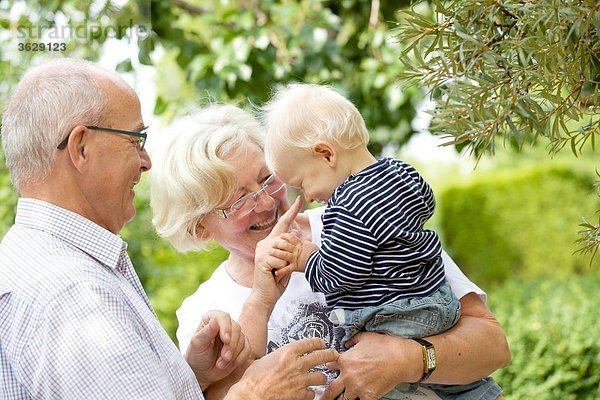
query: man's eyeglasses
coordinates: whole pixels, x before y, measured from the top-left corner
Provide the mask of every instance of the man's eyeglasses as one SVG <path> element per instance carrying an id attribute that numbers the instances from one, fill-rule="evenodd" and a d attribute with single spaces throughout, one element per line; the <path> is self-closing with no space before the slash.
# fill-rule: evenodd
<path id="1" fill-rule="evenodd" d="M 245 195 L 236 201 L 227 209 L 215 209 L 214 212 L 218 215 L 226 219 L 234 217 L 240 218 L 250 213 L 257 207 L 258 197 L 263 192 L 269 196 L 272 196 L 284 188 L 285 184 L 274 175 L 270 174 L 262 185 L 261 189 L 255 192 L 249 193 Z"/>
<path id="2" fill-rule="evenodd" d="M 147 136 L 147 132 L 138 132 L 122 130 L 102 127 L 91 125 L 86 125 L 85 127 L 92 130 L 99 130 L 131 136 L 137 137 L 140 139 L 136 141 L 136 146 L 139 152 L 143 150 L 146 142 Z M 70 135 L 70 133 L 58 144 L 57 149 L 61 150 L 65 148 L 68 142 Z M 144 130 L 148 128 L 145 126 Z"/>

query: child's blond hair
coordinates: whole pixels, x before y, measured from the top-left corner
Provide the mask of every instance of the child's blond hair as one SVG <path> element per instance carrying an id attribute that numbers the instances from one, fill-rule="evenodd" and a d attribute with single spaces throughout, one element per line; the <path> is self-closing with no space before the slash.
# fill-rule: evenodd
<path id="1" fill-rule="evenodd" d="M 283 151 L 294 148 L 301 148 L 310 149 L 315 142 L 323 140 L 338 146 L 342 149 L 350 149 L 368 145 L 369 135 L 364 120 L 355 106 L 347 99 L 329 86 L 312 84 L 290 84 L 277 90 L 271 100 L 261 108 L 261 117 L 266 129 L 265 152 L 267 163 L 271 165 L 273 151 Z"/>

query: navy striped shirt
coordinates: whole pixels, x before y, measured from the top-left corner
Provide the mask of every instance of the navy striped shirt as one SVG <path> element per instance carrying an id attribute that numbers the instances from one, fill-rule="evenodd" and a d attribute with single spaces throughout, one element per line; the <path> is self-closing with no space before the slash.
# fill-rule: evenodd
<path id="1" fill-rule="evenodd" d="M 439 238 L 435 232 L 423 229 L 424 223 L 432 216 L 435 206 L 435 200 L 431 188 L 412 166 L 404 162 L 389 158 L 383 158 L 342 183 L 334 192 L 323 215 L 322 241 L 320 250 L 311 255 L 306 266 L 306 277 L 314 291 L 324 292 L 328 306 L 354 309 L 385 304 L 402 298 L 427 296 L 439 288 L 445 279 Z"/>

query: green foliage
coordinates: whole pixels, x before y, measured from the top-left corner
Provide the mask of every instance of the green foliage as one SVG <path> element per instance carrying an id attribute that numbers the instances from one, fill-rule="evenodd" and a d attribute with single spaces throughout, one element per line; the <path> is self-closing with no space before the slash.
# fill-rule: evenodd
<path id="1" fill-rule="evenodd" d="M 15 208 L 18 196 L 15 190 L 13 189 L 8 172 L 5 166 L 4 154 L 0 151 L 0 226 L 0 236 L 2 238 L 12 224 L 13 224 L 15 215 Z"/>
<path id="2" fill-rule="evenodd" d="M 572 277 L 567 280 L 561 279 L 539 279 L 525 282 L 514 278 L 492 293 L 489 300 L 490 306 L 504 329 L 511 349 L 512 361 L 509 366 L 492 374 L 503 388 L 505 397 L 514 400 L 550 400 L 559 399 L 563 400 L 596 399 L 600 393 L 600 344 L 597 339 L 597 332 L 600 332 L 600 321 L 597 317 L 597 307 L 600 302 L 600 275 L 596 274 L 583 277 Z"/>
<path id="3" fill-rule="evenodd" d="M 401 145 L 413 134 L 410 122 L 415 115 L 414 103 L 420 97 L 419 90 L 403 88 L 397 84 L 397 77 L 404 67 L 397 60 L 401 44 L 391 37 L 387 24 L 380 21 L 394 21 L 396 8 L 401 6 L 403 2 L 382 2 L 381 8 L 372 10 L 376 2 L 348 0 L 342 2 L 258 0 L 231 2 L 197 1 L 192 4 L 182 1 L 152 0 L 152 25 L 156 35 L 156 47 L 165 55 L 155 58 L 159 73 L 158 96 L 155 112 L 169 118 L 191 103 L 201 104 L 210 101 L 248 102 L 255 106 L 265 102 L 276 85 L 297 81 L 331 84 L 343 92 L 361 111 L 369 128 L 375 131 L 380 127 L 391 128 L 372 136 L 371 147 L 375 153 L 380 153 L 383 146 L 391 142 Z"/>
<path id="4" fill-rule="evenodd" d="M 567 2 L 560 0 L 543 0 L 530 2 L 486 0 L 475 2 L 433 0 L 435 19 L 427 18 L 414 9 L 402 12 L 403 20 L 398 27 L 398 36 L 410 43 L 400 56 L 407 69 L 401 75 L 402 80 L 423 85 L 431 90 L 432 96 L 438 105 L 433 112 L 432 131 L 446 135 L 452 143 L 465 144 L 478 155 L 487 149 L 493 152 L 496 135 L 507 137 L 520 146 L 541 136 L 547 138 L 555 151 L 567 145 L 571 146 L 574 154 L 588 140 L 593 142 L 600 129 L 600 34 L 598 27 L 600 3 L 590 0 Z M 423 7 L 422 2 L 413 7 Z"/>
<path id="5" fill-rule="evenodd" d="M 589 196 L 595 177 L 583 167 L 572 163 L 547 162 L 500 172 L 487 172 L 460 183 L 450 184 L 438 194 L 439 206 L 439 218 L 444 245 L 464 272 L 474 281 L 486 285 L 496 283 L 516 274 L 522 277 L 531 277 L 549 273 L 564 277 L 587 271 L 589 267 L 583 257 L 572 254 L 577 248 L 574 243 L 577 237 L 576 223 L 581 220 L 581 210 L 590 211 L 598 208 L 597 199 Z"/>

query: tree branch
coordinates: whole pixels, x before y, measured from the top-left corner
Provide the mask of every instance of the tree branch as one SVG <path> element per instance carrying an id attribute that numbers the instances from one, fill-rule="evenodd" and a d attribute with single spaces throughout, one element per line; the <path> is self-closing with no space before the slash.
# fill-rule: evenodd
<path id="1" fill-rule="evenodd" d="M 369 20 L 369 28 L 371 29 L 376 27 L 378 20 L 379 9 L 380 5 L 380 1 L 378 0 L 372 0 L 371 3 L 371 10 Z"/>
<path id="2" fill-rule="evenodd" d="M 206 10 L 202 8 L 188 3 L 184 0 L 171 0 L 172 5 L 177 8 L 181 9 L 188 12 L 189 13 L 195 15 L 199 15 L 203 14 L 207 11 Z"/>

